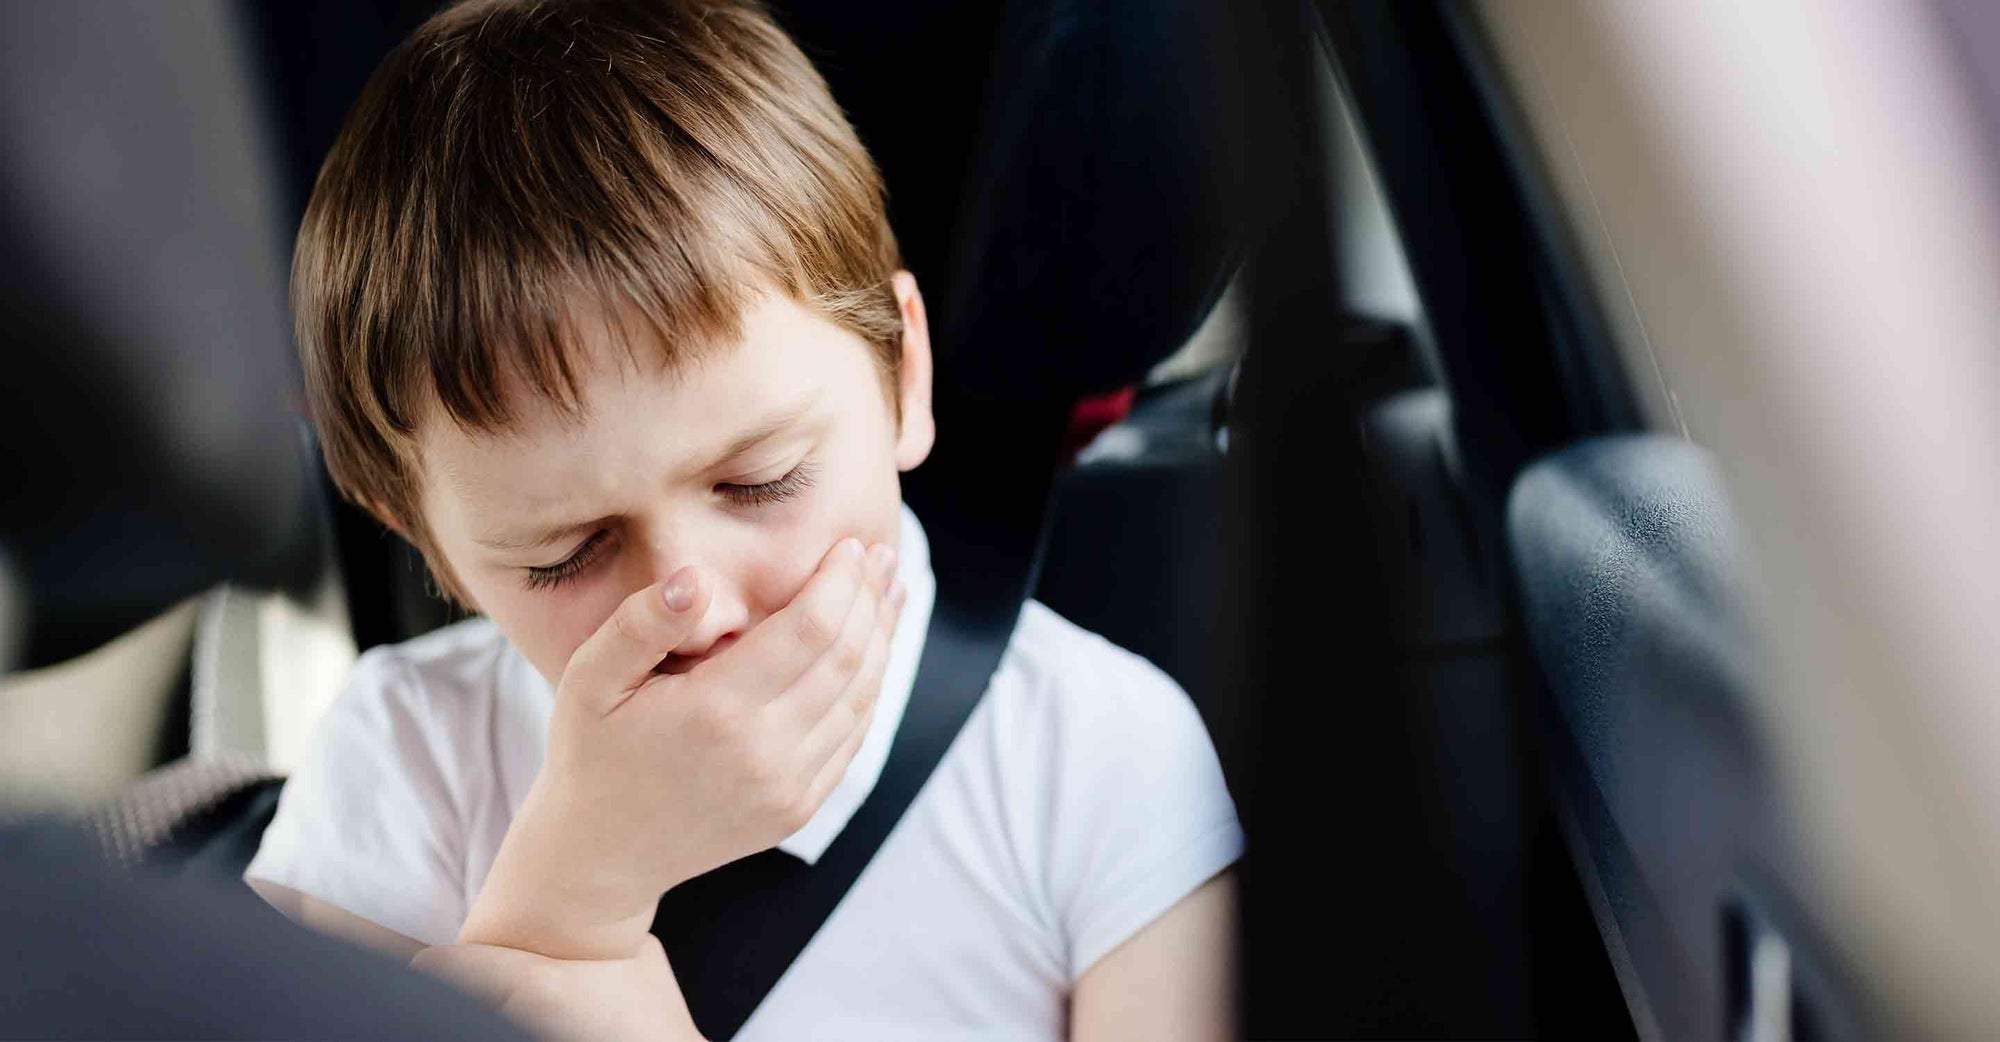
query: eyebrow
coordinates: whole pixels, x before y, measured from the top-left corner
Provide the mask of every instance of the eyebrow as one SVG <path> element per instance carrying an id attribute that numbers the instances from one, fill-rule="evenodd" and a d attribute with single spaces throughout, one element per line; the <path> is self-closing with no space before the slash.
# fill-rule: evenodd
<path id="1" fill-rule="evenodd" d="M 809 399 L 786 408 L 772 415 L 734 440 L 708 463 L 700 468 L 697 473 L 712 471 L 737 461 L 798 422 L 811 412 L 817 399 Z M 521 551 L 545 548 L 600 526 L 607 518 L 599 517 L 517 535 L 505 532 L 475 537 L 475 542 L 490 549 L 501 551 Z"/>
<path id="2" fill-rule="evenodd" d="M 701 470 L 710 471 L 739 460 L 764 443 L 798 422 L 812 410 L 815 400 L 808 400 L 789 407 L 773 415 L 735 440 Z"/>
<path id="3" fill-rule="evenodd" d="M 488 548 L 501 551 L 521 551 L 544 548 L 560 542 L 569 537 L 586 532 L 601 523 L 605 519 L 599 518 L 572 524 L 566 524 L 544 531 L 519 536 L 503 533 L 490 536 L 475 537 L 475 541 Z"/>

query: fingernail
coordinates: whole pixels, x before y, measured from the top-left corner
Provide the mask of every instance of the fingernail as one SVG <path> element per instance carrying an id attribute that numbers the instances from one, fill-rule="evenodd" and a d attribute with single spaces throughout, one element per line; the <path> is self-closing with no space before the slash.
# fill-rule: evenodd
<path id="1" fill-rule="evenodd" d="M 843 558 L 849 558 L 857 556 L 862 553 L 862 545 L 858 539 L 851 537 L 842 539 L 835 552 Z"/>
<path id="2" fill-rule="evenodd" d="M 886 544 L 877 544 L 869 551 L 869 565 L 873 574 L 877 576 L 886 576 L 894 566 L 896 555 L 895 549 Z"/>
<path id="3" fill-rule="evenodd" d="M 695 585 L 692 569 L 683 569 L 672 577 L 663 590 L 663 599 L 669 610 L 677 613 L 688 610 L 694 601 Z"/>

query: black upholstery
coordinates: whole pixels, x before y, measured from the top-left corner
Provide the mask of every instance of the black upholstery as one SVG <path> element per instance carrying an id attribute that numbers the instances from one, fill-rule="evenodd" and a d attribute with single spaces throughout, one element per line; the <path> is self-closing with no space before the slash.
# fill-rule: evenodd
<path id="1" fill-rule="evenodd" d="M 1007 5 L 997 38 L 979 139 L 959 203 L 959 231 L 940 304 L 950 378 L 983 395 L 1006 398 L 1075 397 L 1135 382 L 1194 333 L 1227 282 L 1242 246 L 1233 189 L 1240 180 L 1240 131 L 1228 105 L 1227 50 L 1219 46 L 1217 6 L 1200 0 L 1015 0 Z"/>
<path id="2" fill-rule="evenodd" d="M 1222 368 L 1203 376 L 1152 390 L 1138 399 L 1128 417 L 1098 440 L 1102 451 L 1090 453 L 1056 479 L 1038 599 L 1065 617 L 1152 661 L 1180 683 L 1206 713 L 1213 695 L 1214 617 L 1221 594 L 1222 549 L 1219 537 L 1225 499 L 1219 416 L 1230 368 Z"/>

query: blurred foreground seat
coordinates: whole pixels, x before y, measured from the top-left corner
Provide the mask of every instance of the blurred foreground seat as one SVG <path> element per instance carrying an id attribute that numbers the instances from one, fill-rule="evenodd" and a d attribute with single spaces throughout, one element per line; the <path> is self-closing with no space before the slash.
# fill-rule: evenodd
<path id="1" fill-rule="evenodd" d="M 0 333 L 9 363 L 0 377 L 0 619 L 0 672 L 68 662 L 0 691 L 8 770 L 34 755 L 71 780 L 73 798 L 146 758 L 147 733 L 174 716 L 157 680 L 132 667 L 184 660 L 200 613 L 188 600 L 226 581 L 261 590 L 310 591 L 322 570 L 315 488 L 291 388 L 278 228 L 229 9 L 226 4 L 0 4 L 0 271 Z M 125 875 L 96 859 L 92 840 L 61 823 L 13 823 L 0 831 L 0 1033 L 12 1037 L 518 1037 L 518 1032 L 465 996 L 380 957 L 311 935 L 284 921 L 235 880 Z"/>

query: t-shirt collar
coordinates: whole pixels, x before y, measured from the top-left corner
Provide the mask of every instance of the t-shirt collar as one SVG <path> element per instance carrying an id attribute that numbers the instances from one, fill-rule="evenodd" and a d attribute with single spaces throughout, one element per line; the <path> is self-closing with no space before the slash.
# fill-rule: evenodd
<path id="1" fill-rule="evenodd" d="M 778 844 L 778 849 L 811 864 L 816 862 L 847 824 L 877 784 L 911 695 L 935 599 L 935 579 L 929 563 L 927 538 L 913 512 L 905 505 L 901 509 L 897 573 L 907 592 L 885 670 L 873 720 L 867 734 L 844 775 L 809 822 Z"/>

